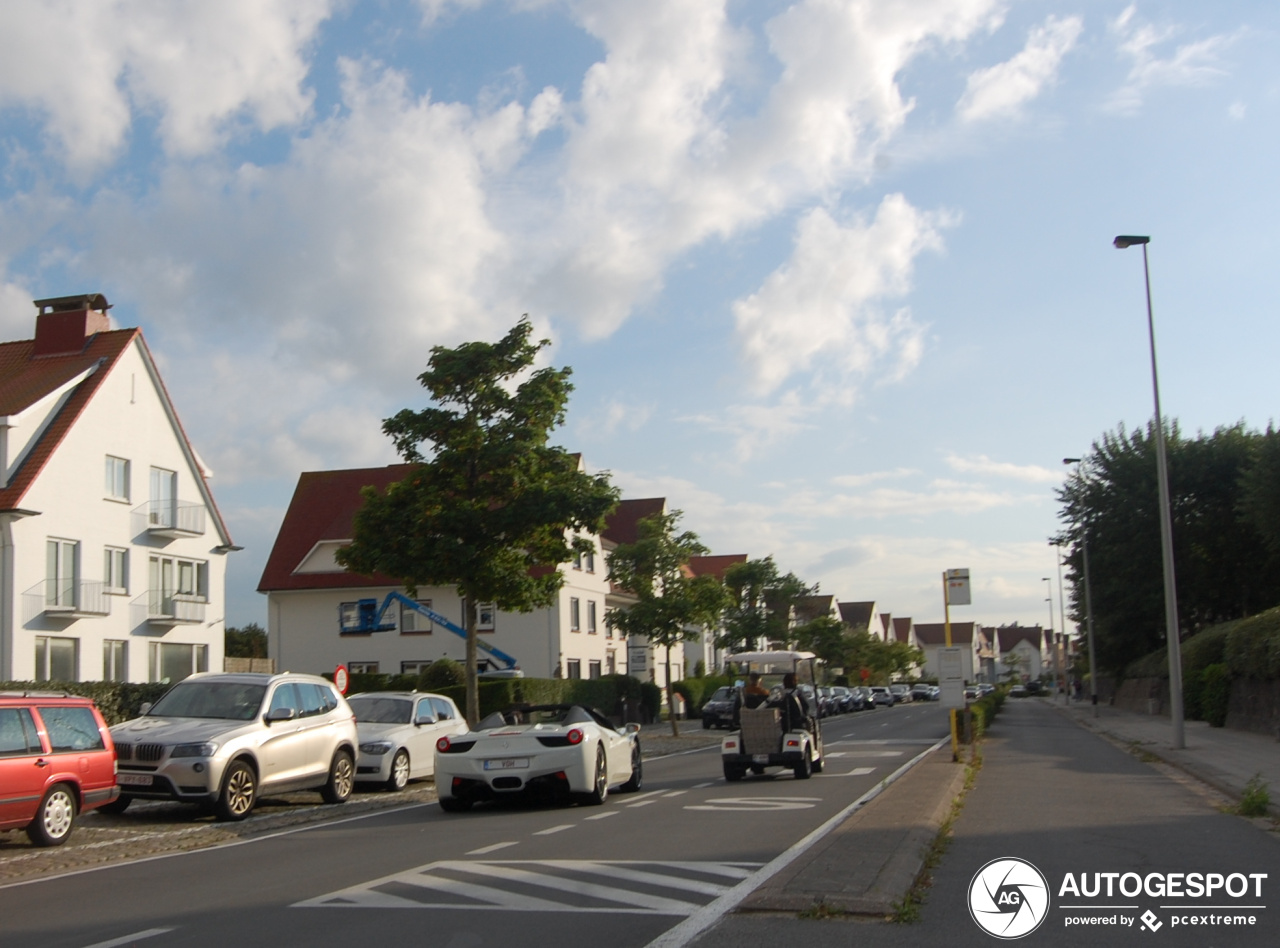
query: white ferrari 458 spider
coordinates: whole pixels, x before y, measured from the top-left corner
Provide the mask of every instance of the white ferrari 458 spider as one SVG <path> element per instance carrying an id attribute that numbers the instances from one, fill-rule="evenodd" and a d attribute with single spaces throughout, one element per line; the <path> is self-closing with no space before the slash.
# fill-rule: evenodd
<path id="1" fill-rule="evenodd" d="M 488 716 L 467 733 L 440 737 L 436 744 L 435 777 L 441 809 L 450 812 L 463 812 L 476 802 L 524 796 L 597 805 L 604 803 L 611 787 L 627 793 L 641 789 L 642 763 L 638 724 L 615 729 L 599 711 L 579 705 L 519 706 Z"/>

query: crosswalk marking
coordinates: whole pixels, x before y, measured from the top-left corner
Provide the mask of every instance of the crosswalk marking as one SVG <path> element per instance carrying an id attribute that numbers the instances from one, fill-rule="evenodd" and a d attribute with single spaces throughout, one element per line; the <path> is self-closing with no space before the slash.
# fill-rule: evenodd
<path id="1" fill-rule="evenodd" d="M 362 908 L 398 908 L 669 915 L 689 916 L 759 869 L 760 863 L 718 862 L 575 860 L 515 861 L 456 861 L 437 862 L 297 903 L 293 907 Z"/>

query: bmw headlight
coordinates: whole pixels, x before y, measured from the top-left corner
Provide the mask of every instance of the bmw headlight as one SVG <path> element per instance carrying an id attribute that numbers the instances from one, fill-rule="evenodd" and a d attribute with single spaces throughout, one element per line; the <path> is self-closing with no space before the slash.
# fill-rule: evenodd
<path id="1" fill-rule="evenodd" d="M 211 757 L 216 751 L 219 745 L 214 742 L 203 742 L 178 745 L 174 746 L 170 753 L 171 758 L 188 757 Z"/>
<path id="2" fill-rule="evenodd" d="M 384 755 L 390 751 L 394 745 L 390 742 L 384 741 L 378 741 L 360 744 L 360 752 L 368 754 L 378 756 Z"/>

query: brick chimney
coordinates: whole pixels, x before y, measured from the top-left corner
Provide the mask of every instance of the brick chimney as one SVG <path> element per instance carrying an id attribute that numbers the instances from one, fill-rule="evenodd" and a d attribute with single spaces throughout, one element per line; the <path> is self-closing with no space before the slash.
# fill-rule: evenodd
<path id="1" fill-rule="evenodd" d="M 33 357 L 40 357 L 78 354 L 83 351 L 89 339 L 99 332 L 109 331 L 110 324 L 107 312 L 111 307 L 103 294 L 94 293 L 33 301 L 38 311 L 33 352 Z"/>

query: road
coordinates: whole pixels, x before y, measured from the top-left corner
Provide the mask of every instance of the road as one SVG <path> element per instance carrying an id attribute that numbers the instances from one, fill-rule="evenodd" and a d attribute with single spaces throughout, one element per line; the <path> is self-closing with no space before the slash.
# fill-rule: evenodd
<path id="1" fill-rule="evenodd" d="M 139 943 L 148 948 L 274 944 L 339 945 L 371 937 L 419 945 L 428 931 L 432 946 L 608 945 L 612 948 L 639 948 L 751 876 L 948 732 L 945 713 L 935 705 L 907 705 L 825 721 L 827 772 L 803 782 L 783 773 L 726 784 L 714 749 L 648 761 L 642 793 L 612 796 L 602 808 L 479 807 L 464 815 L 446 815 L 433 805 L 419 805 L 289 830 L 266 837 L 0 888 L 0 911 L 7 943 L 73 948 Z"/>

